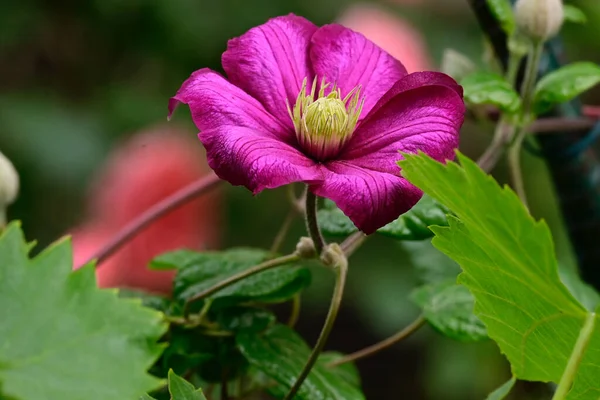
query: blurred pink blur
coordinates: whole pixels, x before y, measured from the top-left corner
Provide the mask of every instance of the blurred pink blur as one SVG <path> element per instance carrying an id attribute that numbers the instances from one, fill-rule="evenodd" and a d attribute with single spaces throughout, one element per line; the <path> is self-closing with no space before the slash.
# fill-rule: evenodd
<path id="1" fill-rule="evenodd" d="M 360 33 L 375 43 L 404 64 L 409 73 L 431 69 L 431 61 L 423 37 L 411 24 L 398 16 L 377 6 L 368 4 L 356 4 L 346 9 L 338 19 L 339 23 Z"/>
<path id="2" fill-rule="evenodd" d="M 89 200 L 89 218 L 79 227 L 73 230 L 74 265 L 81 265 L 97 252 L 119 229 L 150 207 L 180 189 L 205 175 L 209 170 L 202 147 L 193 134 L 170 126 L 141 132 L 120 145 L 110 156 L 94 181 Z M 102 264 L 97 271 L 98 286 L 103 287 L 123 287 L 143 289 L 153 292 L 169 293 L 174 271 L 154 271 L 147 269 L 148 262 L 155 256 L 166 251 L 182 248 L 196 249 L 213 248 L 219 245 L 220 207 L 219 194 L 214 192 L 203 196 L 173 211 L 154 222 Z"/>

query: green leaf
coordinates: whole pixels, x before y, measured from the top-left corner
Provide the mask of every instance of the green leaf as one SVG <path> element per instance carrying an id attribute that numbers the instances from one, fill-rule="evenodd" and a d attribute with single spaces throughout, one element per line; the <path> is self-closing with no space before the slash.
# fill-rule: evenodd
<path id="1" fill-rule="evenodd" d="M 509 0 L 487 0 L 488 6 L 504 31 L 510 36 L 515 32 L 516 26 L 515 19 L 511 4 Z"/>
<path id="2" fill-rule="evenodd" d="M 402 242 L 402 246 L 407 252 L 412 265 L 415 269 L 419 281 L 424 284 L 437 283 L 451 280 L 455 282 L 460 272 L 460 267 L 456 262 L 432 246 L 428 239 L 423 241 L 408 242 L 406 241 Z"/>
<path id="3" fill-rule="evenodd" d="M 512 377 L 512 378 L 499 387 L 493 392 L 489 394 L 486 400 L 501 400 L 505 398 L 507 396 L 514 386 L 516 382 L 516 378 Z"/>
<path id="4" fill-rule="evenodd" d="M 580 24 L 585 24 L 587 21 L 587 17 L 584 12 L 580 9 L 574 6 L 569 4 L 563 5 L 564 15 L 564 21 Z"/>
<path id="5" fill-rule="evenodd" d="M 436 247 L 459 263 L 463 271 L 459 278 L 460 283 L 468 287 L 475 297 L 475 312 L 486 325 L 489 336 L 495 340 L 510 362 L 514 376 L 518 379 L 548 382 L 559 382 L 569 362 L 576 368 L 573 387 L 567 399 L 597 400 L 600 383 L 597 378 L 600 374 L 600 329 L 593 329 L 596 315 L 590 313 L 577 301 L 560 280 L 550 231 L 544 221 L 536 222 L 529 214 L 516 195 L 507 187 L 501 188 L 491 176 L 485 174 L 475 163 L 459 153 L 458 158 L 462 167 L 453 162 L 443 165 L 424 155 L 405 155 L 405 160 L 400 162 L 403 174 L 413 183 L 452 210 L 457 215 L 449 219 L 450 227 L 433 228 L 436 236 L 433 241 Z M 588 345 L 574 347 L 576 342 Z"/>
<path id="6" fill-rule="evenodd" d="M 263 262 L 271 255 L 268 251 L 257 249 L 238 248 L 219 252 L 205 252 L 201 253 L 187 250 L 182 250 L 164 254 L 154 259 L 151 263 L 151 267 L 161 269 L 176 268 L 178 272 L 174 280 L 174 295 L 178 300 L 183 301 L 211 287 L 229 277 Z M 289 300 L 297 293 L 310 284 L 311 275 L 309 270 L 298 263 L 277 267 L 252 276 L 237 283 L 227 287 L 209 297 L 212 301 L 211 309 L 233 305 L 248 301 L 265 302 L 274 303 Z"/>
<path id="7" fill-rule="evenodd" d="M 238 332 L 244 331 L 253 332 L 257 332 L 265 330 L 268 326 L 273 325 L 276 321 L 276 317 L 271 311 L 264 309 L 244 307 L 232 307 L 230 308 L 226 308 L 218 313 L 216 320 L 222 330 Z"/>
<path id="8" fill-rule="evenodd" d="M 295 331 L 284 325 L 277 324 L 261 334 L 241 333 L 236 338 L 239 348 L 250 364 L 280 384 L 282 388 L 289 389 L 293 384 L 300 373 L 310 354 L 311 350 Z M 353 384 L 349 383 L 347 375 L 341 375 L 325 365 L 324 360 L 319 360 L 294 398 L 298 400 L 311 400 L 315 399 L 326 400 L 364 400 L 364 395 Z"/>
<path id="9" fill-rule="evenodd" d="M 361 380 L 359 372 L 355 364 L 351 362 L 349 362 L 339 365 L 330 370 L 335 373 L 351 385 L 359 388 L 361 384 Z M 338 360 L 344 357 L 345 355 L 338 352 L 331 351 L 327 352 L 323 352 L 319 357 L 320 362 L 326 365 L 330 363 Z"/>
<path id="10" fill-rule="evenodd" d="M 428 226 L 434 225 L 447 226 L 447 216 L 449 210 L 431 198 L 430 196 L 424 195 L 416 205 L 397 219 L 378 230 L 377 232 L 400 240 L 412 240 L 417 241 L 430 238 L 434 235 Z"/>
<path id="11" fill-rule="evenodd" d="M 57 242 L 31 260 L 28 255 L 29 248 L 17 223 L 12 223 L 0 236 L 0 336 L 0 397 L 12 397 L 22 400 L 50 399 L 77 400 L 83 398 L 94 400 L 139 398 L 142 394 L 159 386 L 161 381 L 145 373 L 163 350 L 156 342 L 166 330 L 160 313 L 141 306 L 139 301 L 119 299 L 115 290 L 101 290 L 96 287 L 94 267 L 90 265 L 72 272 L 72 243 L 67 239 Z"/>
<path id="12" fill-rule="evenodd" d="M 425 195 L 414 207 L 402 215 L 394 221 L 379 229 L 378 233 L 401 240 L 421 240 L 429 238 L 434 235 L 428 227 L 431 225 L 447 225 L 447 219 L 446 215 L 448 210 L 430 197 Z M 325 201 L 325 207 L 318 212 L 318 219 L 322 232 L 328 235 L 337 236 L 346 236 L 357 231 L 357 229 L 347 216 L 345 216 L 342 211 L 338 209 L 332 201 Z"/>
<path id="13" fill-rule="evenodd" d="M 466 287 L 457 284 L 453 281 L 443 282 L 422 286 L 414 290 L 411 294 L 411 300 L 422 308 L 424 317 L 431 326 L 444 335 L 453 339 L 463 341 L 478 341 L 487 339 L 487 335 L 486 328 L 478 317 L 473 313 L 474 299 L 472 295 Z"/>
<path id="14" fill-rule="evenodd" d="M 593 312 L 600 304 L 600 294 L 591 286 L 586 283 L 579 277 L 575 271 L 559 268 L 559 275 L 563 283 L 580 303 L 588 310 Z"/>
<path id="15" fill-rule="evenodd" d="M 519 94 L 513 89 L 512 85 L 501 76 L 490 72 L 477 72 L 467 76 L 461 81 L 464 91 L 464 97 L 467 103 L 478 105 L 486 104 L 487 105 L 493 105 L 508 113 L 513 114 L 517 112 L 521 106 L 521 100 Z"/>
<path id="16" fill-rule="evenodd" d="M 156 399 L 147 394 L 143 394 L 143 395 L 139 397 L 139 400 L 156 400 Z"/>
<path id="17" fill-rule="evenodd" d="M 201 389 L 197 389 L 189 382 L 175 374 L 173 370 L 169 370 L 168 377 L 168 385 L 169 391 L 171 395 L 171 400 L 206 400 Z"/>
<path id="18" fill-rule="evenodd" d="M 580 62 L 567 65 L 542 77 L 536 86 L 534 97 L 534 110 L 539 114 L 549 110 L 555 105 L 569 101 L 591 88 L 600 82 L 600 67 L 594 63 L 588 62 Z"/>

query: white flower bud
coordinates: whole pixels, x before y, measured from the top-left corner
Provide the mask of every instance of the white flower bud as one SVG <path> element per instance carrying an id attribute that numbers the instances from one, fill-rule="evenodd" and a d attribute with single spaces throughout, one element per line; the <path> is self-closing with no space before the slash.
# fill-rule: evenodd
<path id="1" fill-rule="evenodd" d="M 321 255 L 321 260 L 325 266 L 329 266 L 334 268 L 338 268 L 342 267 L 347 268 L 348 264 L 347 258 L 344 253 L 340 246 L 336 243 L 333 243 L 326 246 L 323 251 Z"/>
<path id="2" fill-rule="evenodd" d="M 463 78 L 476 70 L 475 64 L 465 55 L 452 49 L 445 49 L 443 55 L 440 70 L 444 73 L 459 81 Z"/>
<path id="3" fill-rule="evenodd" d="M 314 243 L 312 239 L 308 237 L 301 237 L 296 247 L 296 254 L 303 258 L 312 258 L 316 256 L 316 252 Z"/>
<path id="4" fill-rule="evenodd" d="M 11 162 L 0 152 L 0 227 L 5 224 L 5 214 L 7 206 L 13 203 L 17 196 L 19 189 L 19 178 L 16 170 Z"/>
<path id="5" fill-rule="evenodd" d="M 518 27 L 523 34 L 534 40 L 540 40 L 545 41 L 556 35 L 559 31 L 562 25 L 564 18 L 564 13 L 562 0 L 518 0 L 515 5 L 515 16 Z"/>

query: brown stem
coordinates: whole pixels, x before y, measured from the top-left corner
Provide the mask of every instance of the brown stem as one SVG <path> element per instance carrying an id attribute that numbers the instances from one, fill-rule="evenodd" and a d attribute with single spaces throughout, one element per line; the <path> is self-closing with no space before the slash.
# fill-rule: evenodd
<path id="1" fill-rule="evenodd" d="M 221 181 L 213 172 L 194 182 L 174 193 L 148 209 L 121 229 L 117 234 L 85 263 L 83 265 L 87 264 L 95 259 L 97 267 L 126 243 L 142 231 L 147 226 L 159 218 L 216 187 Z"/>
<path id="2" fill-rule="evenodd" d="M 359 359 L 367 357 L 375 354 L 394 345 L 410 336 L 425 324 L 425 318 L 421 315 L 403 330 L 384 340 L 373 345 L 338 359 L 328 364 L 329 367 L 335 367 L 349 362 L 353 362 Z"/>
<path id="3" fill-rule="evenodd" d="M 349 236 L 342 242 L 340 246 L 344 253 L 346 257 L 349 257 L 353 252 L 357 250 L 360 245 L 368 238 L 365 234 L 360 231 L 354 233 Z"/>
<path id="4" fill-rule="evenodd" d="M 575 118 L 563 118 L 557 117 L 555 118 L 547 118 L 539 119 L 532 123 L 528 129 L 528 133 L 539 134 L 547 134 L 558 133 L 568 131 L 572 131 L 590 129 L 598 122 L 598 119 L 585 117 Z"/>

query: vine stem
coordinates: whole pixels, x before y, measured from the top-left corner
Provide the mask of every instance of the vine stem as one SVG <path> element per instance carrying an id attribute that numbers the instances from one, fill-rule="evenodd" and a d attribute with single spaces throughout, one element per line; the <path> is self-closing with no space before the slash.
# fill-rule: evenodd
<path id="1" fill-rule="evenodd" d="M 264 262 L 239 273 L 234 275 L 203 291 L 189 298 L 186 302 L 184 308 L 184 315 L 187 316 L 188 314 L 190 304 L 194 302 L 205 298 L 231 285 L 251 276 L 270 269 L 276 267 L 300 260 L 301 257 L 297 253 L 293 253 L 288 255 L 268 260 Z"/>
<path id="2" fill-rule="evenodd" d="M 528 57 L 524 80 L 521 89 L 521 93 L 523 105 L 523 115 L 526 120 L 526 125 L 530 117 L 533 96 L 538 73 L 538 69 L 543 49 L 543 41 L 539 41 L 533 44 L 533 49 Z M 527 206 L 527 200 L 523 181 L 523 177 L 521 165 L 521 148 L 527 130 L 525 125 L 518 130 L 512 143 L 509 148 L 507 161 L 512 184 L 515 191 L 525 206 Z"/>
<path id="3" fill-rule="evenodd" d="M 288 213 L 285 218 L 285 219 L 276 235 L 270 250 L 271 254 L 275 254 L 279 251 L 292 224 L 296 215 L 297 211 L 294 207 Z"/>
<path id="4" fill-rule="evenodd" d="M 514 134 L 515 129 L 514 125 L 507 123 L 505 117 L 501 118 L 496 126 L 491 144 L 482 155 L 477 162 L 481 169 L 489 173 L 496 165 L 504 152 L 506 145 Z"/>
<path id="5" fill-rule="evenodd" d="M 371 356 L 396 344 L 410 336 L 422 327 L 426 322 L 425 317 L 421 314 L 418 318 L 402 330 L 391 336 L 377 343 L 355 352 L 338 359 L 328 364 L 327 367 L 335 367 L 347 363 Z"/>
<path id="6" fill-rule="evenodd" d="M 579 366 L 582 360 L 588 345 L 592 337 L 595 326 L 596 317 L 596 313 L 589 313 L 581 330 L 578 338 L 575 344 L 573 351 L 570 356 L 567 365 L 556 390 L 552 400 L 565 400 L 575 378 Z"/>
<path id="7" fill-rule="evenodd" d="M 315 346 L 312 351 L 308 360 L 304 366 L 300 374 L 292 387 L 283 400 L 290 400 L 294 398 L 303 383 L 309 374 L 324 347 L 335 322 L 342 300 L 348 270 L 347 262 L 342 262 L 337 264 L 333 267 L 336 273 L 336 277 L 335 286 L 326 319 Z"/>
<path id="8" fill-rule="evenodd" d="M 355 232 L 349 236 L 342 242 L 340 246 L 347 258 L 356 251 L 368 237 L 360 231 Z"/>
<path id="9" fill-rule="evenodd" d="M 186 186 L 154 205 L 130 222 L 115 235 L 96 253 L 87 261 L 83 265 L 87 264 L 96 259 L 97 267 L 130 240 L 133 238 L 149 225 L 161 217 L 205 193 L 213 189 L 222 182 L 215 173 L 210 173 L 202 178 Z"/>
<path id="10" fill-rule="evenodd" d="M 320 256 L 322 252 L 325 245 L 325 242 L 319 228 L 317 218 L 317 196 L 310 191 L 307 186 L 305 202 L 306 205 L 305 210 L 306 225 L 307 229 L 309 235 L 313 241 L 317 255 Z"/>

